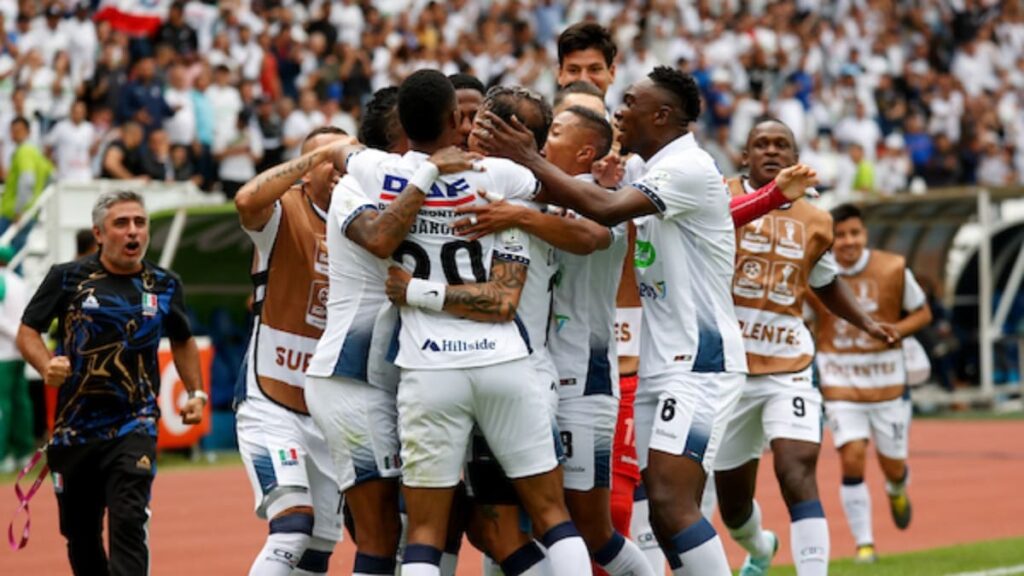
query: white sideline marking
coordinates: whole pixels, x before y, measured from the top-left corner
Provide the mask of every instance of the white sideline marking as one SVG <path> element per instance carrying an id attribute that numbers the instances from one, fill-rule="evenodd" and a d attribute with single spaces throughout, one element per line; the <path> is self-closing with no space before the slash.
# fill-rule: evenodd
<path id="1" fill-rule="evenodd" d="M 1007 576 L 1019 574 L 1024 574 L 1024 564 L 1018 564 L 1020 565 L 1009 566 L 973 572 L 964 572 L 946 575 L 949 576 Z"/>

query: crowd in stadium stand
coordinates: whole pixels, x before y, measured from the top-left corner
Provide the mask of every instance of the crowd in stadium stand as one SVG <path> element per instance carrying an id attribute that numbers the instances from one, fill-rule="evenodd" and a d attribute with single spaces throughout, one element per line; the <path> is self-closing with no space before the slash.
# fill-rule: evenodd
<path id="1" fill-rule="evenodd" d="M 698 134 L 726 175 L 740 170 L 739 150 L 755 117 L 776 115 L 795 131 L 805 160 L 820 172 L 824 186 L 841 195 L 853 190 L 883 194 L 965 184 L 1014 185 L 1024 179 L 1024 13 L 1019 2 L 984 0 L 799 0 L 795 1 L 615 0 L 561 2 L 554 0 L 452 0 L 242 0 L 175 2 L 165 23 L 149 38 L 132 37 L 92 18 L 97 2 L 0 0 L 0 178 L 10 177 L 15 150 L 34 145 L 53 161 L 53 176 L 64 181 L 103 178 L 192 181 L 207 190 L 221 189 L 230 195 L 262 168 L 295 156 L 302 138 L 313 127 L 329 122 L 355 134 L 361 106 L 376 89 L 399 83 L 410 72 L 425 67 L 472 73 L 488 84 L 522 84 L 550 97 L 556 88 L 556 35 L 569 23 L 592 18 L 610 28 L 618 44 L 617 75 L 608 100 L 615 107 L 624 88 L 660 63 L 673 64 L 697 77 L 707 102 Z M 26 118 L 29 136 L 12 139 L 12 120 Z"/>

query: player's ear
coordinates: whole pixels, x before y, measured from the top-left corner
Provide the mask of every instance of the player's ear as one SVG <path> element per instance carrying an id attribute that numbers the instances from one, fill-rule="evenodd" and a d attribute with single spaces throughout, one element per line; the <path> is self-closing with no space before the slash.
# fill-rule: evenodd
<path id="1" fill-rule="evenodd" d="M 584 145 L 577 150 L 576 156 L 577 162 L 583 165 L 592 165 L 597 160 L 596 155 L 596 150 L 593 145 Z"/>
<path id="2" fill-rule="evenodd" d="M 672 115 L 672 109 L 668 106 L 660 106 L 655 113 L 654 118 L 654 124 L 657 126 L 663 126 L 667 124 L 669 120 Z"/>

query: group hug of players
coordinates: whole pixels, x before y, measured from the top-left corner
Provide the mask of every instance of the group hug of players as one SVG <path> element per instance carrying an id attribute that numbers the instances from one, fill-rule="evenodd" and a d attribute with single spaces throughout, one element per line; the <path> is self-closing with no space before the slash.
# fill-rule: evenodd
<path id="1" fill-rule="evenodd" d="M 749 552 L 742 575 L 764 574 L 780 545 L 775 533 L 764 529 L 754 492 L 759 458 L 767 443 L 791 518 L 790 541 L 798 575 L 827 574 L 830 539 L 815 480 L 824 402 L 843 465 L 842 502 L 862 560 L 874 560 L 869 495 L 863 480 L 867 440 L 875 439 L 895 521 L 902 528 L 910 522 L 906 462 L 910 412 L 901 340 L 931 320 L 923 294 L 900 256 L 866 249 L 866 229 L 857 209 L 846 205 L 828 214 L 802 199 L 816 175 L 799 161 L 793 133 L 777 120 L 762 120 L 751 130 L 744 153 L 748 176 L 723 175 L 687 129 L 700 113 L 700 93 L 692 77 L 662 66 L 629 88 L 612 116 L 603 96 L 614 75 L 615 44 L 596 23 L 569 27 L 559 38 L 559 93 L 553 106 L 522 87 L 484 87 L 473 77 L 420 69 L 396 88 L 380 89 L 366 108 L 357 139 L 333 128 L 316 129 L 305 141 L 301 157 L 259 174 L 235 198 L 242 226 L 254 243 L 255 323 L 238 401 L 237 432 L 259 515 L 269 521 L 269 534 L 250 575 L 323 574 L 346 523 L 357 547 L 353 574 L 453 575 L 463 534 L 487 555 L 487 573 L 573 575 L 602 571 L 613 576 L 661 574 L 666 560 L 675 575 L 730 575 L 721 541 L 700 506 L 711 473 L 722 518 L 732 537 Z M 814 337 L 804 309 L 813 309 Z"/>

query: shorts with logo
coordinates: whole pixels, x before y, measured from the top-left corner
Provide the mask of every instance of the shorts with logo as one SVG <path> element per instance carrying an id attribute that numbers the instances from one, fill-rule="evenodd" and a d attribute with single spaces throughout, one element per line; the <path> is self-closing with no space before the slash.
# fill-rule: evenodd
<path id="1" fill-rule="evenodd" d="M 685 456 L 701 463 L 705 471 L 710 473 L 728 420 L 739 398 L 746 374 L 740 373 L 709 373 L 680 371 L 640 378 L 634 409 L 635 413 L 636 439 L 639 468 L 643 471 L 647 466 L 649 450 L 657 450 L 668 454 Z"/>
<path id="2" fill-rule="evenodd" d="M 516 479 L 550 471 L 557 466 L 557 462 L 549 412 L 545 398 L 537 392 L 535 371 L 528 357 L 483 367 L 439 370 L 417 370 L 403 369 L 398 392 L 399 435 L 401 443 L 403 485 L 422 488 L 453 488 L 459 481 L 474 425 L 479 426 L 492 452 L 509 478 Z"/>
<path id="3" fill-rule="evenodd" d="M 597 488 L 610 488 L 611 482 L 612 449 L 618 412 L 618 399 L 610 395 L 597 394 L 562 399 L 558 406 L 557 422 L 565 456 L 563 468 L 565 489 L 587 491 Z"/>
<path id="4" fill-rule="evenodd" d="M 820 444 L 822 429 L 822 401 L 820 391 L 813 387 L 812 370 L 810 366 L 802 371 L 788 374 L 748 375 L 739 401 L 727 425 L 714 466 L 715 470 L 732 470 L 751 460 L 757 459 L 761 456 L 766 444 L 776 439 L 788 439 Z"/>
<path id="5" fill-rule="evenodd" d="M 908 398 L 898 398 L 890 401 L 867 403 L 841 401 L 825 401 L 825 410 L 828 423 L 837 448 L 852 441 L 873 439 L 880 454 L 892 459 L 907 459 L 909 447 L 909 435 L 912 416 L 912 404 Z"/>
<path id="6" fill-rule="evenodd" d="M 342 538 L 341 490 L 327 443 L 312 418 L 279 406 L 262 397 L 251 395 L 238 407 L 236 422 L 239 450 L 255 496 L 255 511 L 260 518 L 271 519 L 284 510 L 298 506 L 311 506 L 314 510 L 315 521 L 313 535 L 326 540 L 338 541 Z"/>
<path id="7" fill-rule="evenodd" d="M 313 419 L 324 434 L 340 478 L 340 486 L 343 492 L 352 486 L 375 479 L 399 477 L 401 471 L 397 425 L 397 408 L 395 394 L 358 380 L 342 377 L 323 378 L 306 376 L 305 399 Z"/>

